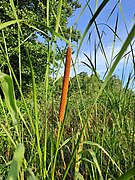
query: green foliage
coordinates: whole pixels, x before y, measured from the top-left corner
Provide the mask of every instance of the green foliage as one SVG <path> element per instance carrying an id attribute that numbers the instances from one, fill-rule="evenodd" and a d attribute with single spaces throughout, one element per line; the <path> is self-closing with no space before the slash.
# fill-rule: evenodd
<path id="1" fill-rule="evenodd" d="M 47 58 L 48 44 L 51 39 L 50 35 L 45 27 L 48 26 L 47 21 L 47 1 L 17 1 L 11 2 L 3 0 L 0 3 L 1 10 L 0 17 L 2 23 L 1 28 L 5 26 L 2 34 L 0 31 L 0 40 L 2 49 L 0 49 L 0 67 L 2 72 L 9 74 L 9 67 L 4 57 L 5 48 L 5 44 L 4 39 L 6 40 L 6 44 L 10 63 L 13 69 L 19 83 L 23 87 L 23 91 L 27 94 L 29 90 L 29 87 L 31 83 L 31 73 L 30 66 L 26 50 L 27 49 L 31 59 L 35 74 L 35 78 L 37 83 L 38 83 L 44 80 L 47 62 Z M 65 0 L 62 5 L 62 10 L 60 18 L 59 31 L 60 34 L 67 39 L 69 39 L 69 34 L 70 30 L 67 26 L 67 21 L 72 15 L 75 10 L 80 7 L 78 0 L 73 1 L 69 1 Z M 47 28 L 55 29 L 56 23 L 56 18 L 58 3 L 57 1 L 51 0 L 49 3 L 49 27 Z M 72 41 L 78 41 L 80 34 L 77 29 L 73 29 L 72 35 Z M 19 22 L 18 19 L 22 19 L 29 25 L 40 29 L 40 32 L 24 24 L 14 23 Z M 57 62 L 60 58 L 56 58 L 54 66 L 57 67 Z M 53 60 L 53 55 L 51 55 L 51 59 L 50 64 Z M 55 57 L 59 56 L 59 50 L 58 53 Z M 17 96 L 18 98 L 18 92 L 16 92 Z M 13 20 L 17 18 L 17 21 Z M 45 42 L 39 42 L 39 40 Z M 17 91 L 16 85 L 15 87 L 16 91 Z M 3 38 L 3 33 L 4 33 L 4 37 Z M 8 25 L 12 24 L 12 26 Z"/>
<path id="2" fill-rule="evenodd" d="M 14 153 L 13 159 L 11 164 L 7 179 L 8 180 L 17 180 L 18 178 L 19 173 L 23 158 L 24 158 L 24 146 L 22 144 L 18 144 L 18 145 Z"/>
<path id="3" fill-rule="evenodd" d="M 58 78 L 59 72 L 65 56 L 65 50 L 57 46 L 58 37 L 68 44 L 71 36 L 71 41 L 77 41 L 79 35 L 77 30 L 73 29 L 72 35 L 67 27 L 68 19 L 76 9 L 80 7 L 78 0 L 71 0 L 24 1 L 2 0 L 0 4 L 2 8 L 0 31 L 1 44 L 0 47 L 0 62 L 1 70 L 8 74 L 1 73 L 1 85 L 4 95 L 0 100 L 0 178 L 5 179 L 6 177 L 16 179 L 63 179 L 88 179 L 92 180 L 105 179 L 129 178 L 134 179 L 134 164 L 135 160 L 134 151 L 135 147 L 134 140 L 135 94 L 133 90 L 129 88 L 132 80 L 130 75 L 127 83 L 124 88 L 123 82 L 117 76 L 113 75 L 114 71 L 127 48 L 131 43 L 134 36 L 135 27 L 134 25 L 126 40 L 117 56 L 113 60 L 113 65 L 107 70 L 107 74 L 105 78 L 101 80 L 96 68 L 96 56 L 97 50 L 101 48 L 107 63 L 108 61 L 102 41 L 102 35 L 98 29 L 96 22 L 97 16 L 101 13 L 108 1 L 109 0 L 105 0 L 97 7 L 98 1 L 96 1 L 96 10 L 94 15 L 92 12 L 88 2 L 82 11 L 88 6 L 92 16 L 82 36 L 77 52 L 77 56 L 83 41 L 92 25 L 95 25 L 99 40 L 98 44 L 95 43 L 95 55 L 94 63 L 85 53 L 85 56 L 91 65 L 84 63 L 92 72 L 91 76 L 84 72 L 77 74 L 73 63 L 75 74 L 70 80 L 70 84 L 67 104 L 65 118 L 62 124 L 58 122 L 58 115 L 63 77 Z M 114 38 L 115 42 L 117 35 L 118 15 L 115 22 Z M 13 82 L 15 82 L 15 90 L 20 97 L 15 101 Z M 38 41 L 39 34 L 44 38 L 44 44 Z M 13 126 L 12 119 L 15 115 L 17 126 Z M 112 55 L 114 50 L 114 42 L 112 46 Z M 110 13 L 109 17 L 113 14 L 114 8 Z M 54 77 L 49 75 L 53 72 Z M 17 149 L 15 149 L 18 143 Z"/>

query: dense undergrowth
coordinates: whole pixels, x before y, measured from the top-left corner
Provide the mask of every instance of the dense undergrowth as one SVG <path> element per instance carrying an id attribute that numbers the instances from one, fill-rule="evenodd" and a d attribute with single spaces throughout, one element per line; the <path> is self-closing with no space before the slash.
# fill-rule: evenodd
<path id="1" fill-rule="evenodd" d="M 49 7 L 49 0 L 47 0 L 46 8 L 47 20 L 46 26 L 42 25 L 45 30 L 39 28 L 41 24 L 33 20 L 29 21 L 19 19 L 17 13 L 17 5 L 15 6 L 13 0 L 10 0 L 10 9 L 13 15 L 14 19 L 0 24 L 1 36 L 2 41 L 0 53 L 6 65 L 7 71 L 3 71 L 3 64 L 1 65 L 0 78 L 1 87 L 0 110 L 0 178 L 9 180 L 17 178 L 21 180 L 26 179 L 30 180 L 39 179 L 55 180 L 60 179 L 70 179 L 81 180 L 86 179 L 95 180 L 102 179 L 107 180 L 120 179 L 118 180 L 134 179 L 135 171 L 135 156 L 134 152 L 135 146 L 135 139 L 134 135 L 135 127 L 135 103 L 134 80 L 134 59 L 133 40 L 135 32 L 135 26 L 134 24 L 126 39 L 122 44 L 118 54 L 114 56 L 113 52 L 116 44 L 112 44 L 112 61 L 109 66 L 104 77 L 101 79 L 97 72 L 96 65 L 97 61 L 96 56 L 99 46 L 108 64 L 102 40 L 102 33 L 100 34 L 98 27 L 96 23 L 96 19 L 100 14 L 108 2 L 108 0 L 103 0 L 93 15 L 88 1 L 84 8 L 88 7 L 92 16 L 82 36 L 78 47 L 77 48 L 61 34 L 60 18 L 62 7 L 62 0 L 58 0 L 57 13 L 53 12 L 55 17 L 56 24 L 54 29 L 49 26 Z M 93 62 L 89 57 L 85 55 L 90 64 L 84 63 L 90 70 L 91 76 L 83 72 L 76 74 L 76 65 L 72 63 L 73 70 L 75 75 L 71 77 L 70 82 L 65 116 L 64 120 L 61 124 L 58 119 L 63 77 L 59 77 L 59 71 L 64 60 L 63 53 L 57 46 L 58 37 L 68 44 L 72 46 L 76 53 L 76 62 L 82 44 L 89 30 L 94 23 L 99 42 L 95 46 L 95 67 Z M 36 31 L 46 35 L 50 38 L 47 42 L 47 48 L 45 51 L 46 63 L 43 81 L 37 81 L 37 74 L 34 64 L 32 53 L 27 46 L 29 39 L 25 39 L 21 29 L 26 26 Z M 18 44 L 12 50 L 18 53 L 19 75 L 19 80 L 16 76 L 16 69 L 12 67 L 10 52 L 10 47 L 7 43 L 7 37 L 5 31 L 9 26 L 13 27 L 16 23 L 17 29 Z M 127 64 L 129 59 L 132 59 L 133 67 L 127 81 L 124 80 L 125 76 L 123 66 L 123 75 L 121 79 L 114 75 L 114 71 L 123 57 Z M 21 77 L 24 72 L 31 74 L 31 82 L 26 90 L 22 87 L 23 83 Z M 25 50 L 25 54 L 27 61 L 28 69 L 21 71 L 21 52 Z M 117 28 L 118 23 L 116 18 L 115 27 L 113 33 L 113 42 L 119 37 L 117 34 Z M 57 49 L 61 58 L 58 63 L 56 56 Z M 109 19 L 114 12 L 114 7 L 108 16 Z M 72 36 L 72 31 L 70 31 L 69 36 Z M 121 5 L 119 1 L 115 5 Z M 25 82 L 28 82 L 26 77 Z"/>
<path id="2" fill-rule="evenodd" d="M 131 90 L 123 87 L 121 81 L 116 76 L 112 76 L 103 93 L 93 108 L 92 113 L 91 110 L 94 99 L 98 93 L 99 89 L 103 82 L 94 75 L 89 76 L 85 73 L 80 73 L 77 77 L 79 78 L 80 88 L 77 87 L 76 77 L 71 78 L 69 90 L 67 110 L 67 114 L 64 123 L 64 128 L 60 143 L 60 147 L 57 159 L 57 163 L 55 171 L 55 179 L 61 179 L 66 168 L 69 160 L 72 155 L 75 144 L 84 124 L 87 123 L 83 133 L 81 141 L 78 145 L 76 152 L 76 156 L 74 158 L 67 175 L 67 179 L 72 179 L 75 175 L 75 168 L 77 168 L 84 179 L 99 179 L 103 176 L 103 179 L 116 178 L 120 176 L 122 172 L 126 172 L 130 167 L 134 165 L 135 158 L 134 155 L 134 105 L 135 93 Z M 5 104 L 1 98 L 1 108 L 0 112 L 2 126 L 0 135 L 2 140 L 0 144 L 1 157 L 0 161 L 1 167 L 1 176 L 3 179 L 7 175 L 9 167 L 7 163 L 11 161 L 14 153 L 14 145 L 11 141 L 10 136 L 15 144 L 20 140 L 24 144 L 25 150 L 24 156 L 27 163 L 27 169 L 24 165 L 24 180 L 28 176 L 26 172 L 29 166 L 37 178 L 42 179 L 42 175 L 39 173 L 41 170 L 39 164 L 39 157 L 37 151 L 37 144 L 36 140 L 32 134 L 30 135 L 27 129 L 19 118 L 17 119 L 18 123 L 18 131 L 12 124 L 12 119 L 11 119 Z M 45 98 L 44 83 L 40 84 L 39 89 L 37 86 L 37 93 L 38 123 L 41 152 L 45 151 L 43 147 L 45 135 L 45 109 L 47 109 L 47 114 L 48 122 L 47 127 L 48 131 L 47 140 L 47 167 L 51 166 L 51 151 L 55 151 L 58 132 L 58 114 L 60 101 L 62 82 L 62 78 L 56 82 L 55 91 L 53 89 L 53 105 L 52 102 L 52 95 L 46 107 L 45 104 Z M 31 132 L 28 115 L 25 111 L 25 107 L 22 101 L 18 99 L 17 104 Z M 34 119 L 33 109 L 32 92 L 27 96 L 26 101 L 33 119 Z M 48 173 L 48 178 L 51 177 L 51 169 Z M 6 134 L 5 130 L 6 128 L 10 135 Z M 83 100 L 83 102 L 80 96 L 80 90 Z"/>

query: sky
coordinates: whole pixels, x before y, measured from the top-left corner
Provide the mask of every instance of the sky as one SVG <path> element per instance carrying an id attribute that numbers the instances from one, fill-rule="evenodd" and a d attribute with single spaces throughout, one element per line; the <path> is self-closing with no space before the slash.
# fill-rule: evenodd
<path id="1" fill-rule="evenodd" d="M 115 29 L 116 19 L 118 14 L 118 22 L 117 35 L 120 37 L 121 41 L 117 38 L 115 43 L 113 57 L 118 53 L 121 48 L 123 43 L 125 40 L 127 36 L 127 32 L 125 27 L 125 23 L 126 24 L 128 32 L 130 32 L 130 31 L 133 26 L 135 22 L 135 0 L 121 0 L 121 4 L 122 10 L 120 10 L 120 6 L 117 6 L 115 10 L 107 22 L 110 13 L 117 2 L 117 0 L 110 0 L 106 6 L 100 14 L 96 20 L 100 33 L 104 30 L 104 34 L 102 40 L 107 58 L 107 59 L 110 65 L 112 52 L 112 47 L 114 35 L 112 31 L 105 25 L 103 25 L 103 23 L 107 24 L 109 26 L 114 30 Z M 78 69 L 77 71 L 78 73 L 83 71 L 88 73 L 89 74 L 91 73 L 90 69 L 85 65 L 81 63 L 82 61 L 89 64 L 88 60 L 87 59 L 84 55 L 83 53 L 87 54 L 90 58 L 90 55 L 93 63 L 94 61 L 94 46 L 95 40 L 97 44 L 99 41 L 99 39 L 96 32 L 94 24 L 93 24 L 90 29 L 85 38 L 80 51 L 77 65 Z M 133 69 L 133 65 L 131 56 L 126 56 L 126 58 L 121 60 L 117 67 L 115 71 L 115 74 L 121 78 L 123 71 L 123 65 L 124 67 L 124 72 L 126 79 L 125 77 L 124 82 L 125 84 L 127 80 L 130 73 Z M 83 33 L 87 25 L 91 18 L 92 17 L 89 8 L 87 7 L 80 18 L 77 23 L 77 27 L 83 35 Z M 97 57 L 96 55 L 97 63 L 97 72 L 101 75 L 99 76 L 103 77 L 106 71 L 106 61 L 103 54 L 102 53 L 99 48 L 97 52 Z M 80 9 L 76 10 L 72 17 L 69 20 L 68 25 L 69 27 L 74 26 L 76 20 L 86 3 L 86 0 L 80 0 L 80 2 L 82 6 Z M 89 4 L 94 14 L 96 7 L 95 0 L 91 0 Z M 102 1 L 100 0 L 98 2 L 98 7 Z M 73 56 L 73 62 L 75 59 L 75 53 Z M 71 75 L 74 75 L 74 72 L 72 70 Z M 133 46 L 134 50 L 134 54 L 135 52 L 135 45 Z M 127 52 L 130 51 L 130 46 L 127 51 Z M 90 32 L 91 34 L 90 39 L 89 36 Z"/>
<path id="2" fill-rule="evenodd" d="M 133 26 L 135 22 L 135 0 L 121 0 L 121 5 L 117 5 L 117 6 L 111 15 L 112 16 L 108 19 L 110 13 L 118 1 L 119 0 L 109 0 L 109 1 L 104 8 L 100 13 L 96 20 L 100 34 L 104 31 L 103 38 L 102 36 L 102 41 L 107 59 L 110 68 L 112 64 L 111 61 L 117 54 L 120 50 L 124 41 L 126 40 L 128 34 Z M 76 71 L 77 73 L 82 72 L 87 72 L 90 76 L 91 72 L 90 69 L 85 65 L 81 62 L 86 62 L 89 66 L 89 63 L 87 59 L 84 54 L 84 53 L 89 57 L 90 57 L 93 63 L 95 58 L 94 47 L 95 41 L 97 45 L 99 41 L 99 39 L 93 23 L 84 40 L 77 60 L 76 61 L 76 56 L 77 48 L 74 48 L 73 61 L 76 65 Z M 71 18 L 69 18 L 67 26 L 72 28 L 72 26 L 77 27 L 79 31 L 83 34 L 92 16 L 88 7 L 88 5 L 82 14 L 81 17 L 80 14 L 82 10 L 86 4 L 86 0 L 79 0 L 81 7 L 75 11 Z M 124 79 L 123 84 L 126 84 L 127 81 L 130 73 L 132 72 L 133 75 L 133 63 L 131 53 L 129 53 L 129 55 L 122 59 L 121 60 L 115 70 L 114 74 L 115 74 L 121 79 L 123 74 L 124 75 Z M 96 69 L 101 78 L 103 78 L 105 74 L 107 64 L 104 56 L 100 49 L 96 52 L 96 59 L 97 67 Z M 89 3 L 90 8 L 92 9 L 93 13 L 93 15 L 96 10 L 96 6 L 97 8 L 101 4 L 102 0 L 90 0 Z M 118 15 L 117 32 L 118 37 L 119 35 L 120 41 L 117 37 L 115 42 L 114 49 L 112 47 L 113 47 L 114 34 L 108 27 L 108 26 L 112 28 L 113 30 L 115 29 L 116 19 Z M 60 40 L 58 40 L 58 45 L 61 47 L 65 46 L 64 42 Z M 61 68 L 59 76 L 63 76 L 64 70 L 64 69 L 65 68 Z M 134 42 L 133 48 L 134 50 L 134 55 L 135 53 L 135 37 L 132 42 Z M 74 71 L 72 66 L 71 71 L 71 76 L 75 75 Z M 79 15 L 80 17 L 77 23 L 75 23 L 78 17 Z M 128 53 L 131 49 L 130 46 L 127 50 Z M 98 3 L 97 7 L 95 2 L 99 2 Z M 92 34 L 91 35 L 89 39 L 90 32 Z M 112 53 L 112 49 L 113 49 L 113 56 Z M 126 28 L 127 26 L 127 30 L 126 32 Z M 64 67 L 64 63 L 63 66 Z"/>

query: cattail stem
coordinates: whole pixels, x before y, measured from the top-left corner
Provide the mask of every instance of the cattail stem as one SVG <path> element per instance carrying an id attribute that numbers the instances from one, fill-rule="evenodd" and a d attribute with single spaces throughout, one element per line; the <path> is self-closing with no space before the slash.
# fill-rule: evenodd
<path id="1" fill-rule="evenodd" d="M 65 67 L 64 76 L 62 90 L 61 100 L 60 104 L 59 117 L 59 121 L 62 122 L 64 118 L 65 110 L 66 106 L 66 102 L 68 90 L 69 81 L 70 69 L 71 62 L 72 56 L 72 50 L 70 46 L 69 46 L 66 53 L 66 58 Z"/>

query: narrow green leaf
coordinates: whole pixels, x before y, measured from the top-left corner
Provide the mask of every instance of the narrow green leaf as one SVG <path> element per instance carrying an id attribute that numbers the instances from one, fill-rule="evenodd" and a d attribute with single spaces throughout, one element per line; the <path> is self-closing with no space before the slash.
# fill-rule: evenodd
<path id="1" fill-rule="evenodd" d="M 68 143 L 71 139 L 72 138 L 69 138 L 67 139 L 63 142 L 59 148 L 60 149 Z"/>
<path id="2" fill-rule="evenodd" d="M 83 14 L 86 8 L 87 8 L 87 4 L 91 1 L 89 0 L 87 2 L 78 16 L 74 24 L 77 24 L 79 20 Z"/>
<path id="3" fill-rule="evenodd" d="M 55 28 L 55 32 L 58 32 L 59 25 L 61 13 L 62 7 L 62 0 L 59 0 L 57 12 L 57 16 Z"/>
<path id="4" fill-rule="evenodd" d="M 90 68 L 95 74 L 97 78 L 98 78 L 96 70 L 93 64 L 91 59 L 84 53 L 84 54 L 89 62 L 91 64 L 89 65 L 85 62 L 81 62 Z"/>
<path id="5" fill-rule="evenodd" d="M 129 180 L 129 178 L 133 177 L 135 174 L 135 165 L 133 168 L 127 171 L 127 172 L 117 179 L 118 180 Z"/>
<path id="6" fill-rule="evenodd" d="M 78 48 L 76 58 L 77 58 L 81 47 L 84 39 L 92 24 L 100 13 L 105 6 L 108 2 L 110 0 L 104 0 L 99 7 L 89 22 L 83 34 Z"/>
<path id="7" fill-rule="evenodd" d="M 99 23 L 98 26 L 101 25 L 107 26 L 112 32 L 119 40 L 122 44 L 122 41 L 118 34 L 112 29 L 112 27 L 105 23 Z"/>
<path id="8" fill-rule="evenodd" d="M 36 90 L 36 86 L 34 74 L 34 71 L 32 63 L 29 52 L 27 48 L 25 48 L 26 50 L 27 56 L 29 60 L 31 72 L 32 84 L 33 96 L 34 110 L 35 120 L 35 124 L 36 130 L 35 128 L 36 132 L 37 144 L 38 152 L 40 160 L 40 167 L 42 167 L 42 154 L 40 144 L 39 130 L 38 123 L 39 122 L 38 115 L 37 100 Z"/>
<path id="9" fill-rule="evenodd" d="M 3 23 L 0 24 L 0 30 L 4 29 L 2 28 L 6 28 L 6 27 L 16 23 L 22 22 L 24 20 L 13 20 Z"/>
<path id="10" fill-rule="evenodd" d="M 97 169 L 98 169 L 99 175 L 100 175 L 100 179 L 103 180 L 103 178 L 101 170 L 98 162 L 96 156 L 95 152 L 91 149 L 87 150 L 89 151 L 92 157 Z"/>
<path id="11" fill-rule="evenodd" d="M 104 45 L 102 41 L 102 35 L 100 35 L 100 32 L 98 26 L 96 22 L 96 18 L 94 21 L 94 22 L 97 34 L 99 39 L 99 43 L 101 47 L 101 51 L 103 54 L 105 58 L 107 65 L 108 68 L 109 66 L 109 64 L 107 56 L 105 50 Z M 92 16 L 93 18 L 94 15 L 90 6 L 89 7 L 89 3 L 88 5 L 89 9 Z"/>
<path id="12" fill-rule="evenodd" d="M 71 42 L 66 39 L 61 35 L 55 31 L 51 28 L 44 25 L 44 24 L 37 22 L 34 21 L 34 24 L 35 22 L 38 26 L 40 24 L 41 25 L 53 35 L 56 36 L 65 42 L 69 45 L 73 46 L 74 47 L 76 46 L 72 44 L 71 43 Z M 42 34 L 48 35 L 43 31 L 34 26 L 30 25 L 26 23 L 24 24 L 28 25 L 31 29 L 32 28 L 38 31 L 39 32 L 44 33 Z"/>
<path id="13" fill-rule="evenodd" d="M 49 5 L 49 0 L 47 0 L 46 5 L 47 3 L 46 10 L 47 8 L 46 12 L 47 22 L 47 26 L 49 26 L 49 10 L 50 12 Z"/>
<path id="14" fill-rule="evenodd" d="M 17 180 L 18 178 L 19 171 L 22 163 L 22 161 L 24 157 L 24 149 L 25 151 L 23 144 L 18 144 L 18 145 L 14 153 L 13 159 L 11 164 L 7 179 L 8 180 Z"/>
<path id="15" fill-rule="evenodd" d="M 119 167 L 115 162 L 104 148 L 98 144 L 91 141 L 84 141 L 83 144 L 88 144 L 92 146 L 97 146 L 99 148 L 107 155 L 114 165 L 118 168 L 120 172 L 122 172 L 120 168 Z"/>
<path id="16" fill-rule="evenodd" d="M 2 90 L 4 94 L 5 99 L 7 107 L 12 118 L 13 124 L 16 125 L 17 123 L 17 108 L 15 99 L 14 90 L 13 84 L 12 80 L 10 76 L 4 73 L 0 72 L 0 79 Z"/>
<path id="17" fill-rule="evenodd" d="M 109 72 L 108 73 L 107 77 L 105 79 L 104 83 L 102 85 L 101 89 L 100 89 L 98 94 L 95 100 L 94 104 L 96 103 L 99 97 L 102 93 L 104 89 L 107 84 L 107 82 L 108 82 L 116 67 L 120 61 L 124 53 L 127 49 L 129 45 L 134 37 L 135 33 L 135 24 L 132 29 L 124 43 L 121 49 L 116 58 L 116 59 L 113 64 Z"/>
<path id="18" fill-rule="evenodd" d="M 11 142 L 14 146 L 16 149 L 16 144 L 12 137 L 10 132 L 8 132 L 8 131 L 4 125 L 2 123 L 1 126 L 4 131 Z"/>
<path id="19" fill-rule="evenodd" d="M 13 11 L 14 16 L 17 21 L 18 27 L 21 33 L 21 28 L 19 23 L 18 18 L 16 11 L 15 4 L 14 6 L 14 1 L 12 0 L 10 0 L 10 4 Z"/>

